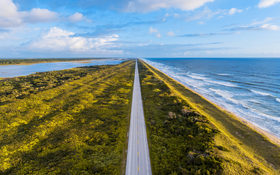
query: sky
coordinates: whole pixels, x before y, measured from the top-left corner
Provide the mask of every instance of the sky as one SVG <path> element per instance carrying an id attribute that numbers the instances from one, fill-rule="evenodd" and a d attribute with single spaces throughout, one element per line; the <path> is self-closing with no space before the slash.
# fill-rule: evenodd
<path id="1" fill-rule="evenodd" d="M 62 1 L 56 0 L 0 0 L 0 58 L 27 58 L 110 57 L 234 57 L 280 57 L 280 0 L 117 0 L 66 0 Z"/>

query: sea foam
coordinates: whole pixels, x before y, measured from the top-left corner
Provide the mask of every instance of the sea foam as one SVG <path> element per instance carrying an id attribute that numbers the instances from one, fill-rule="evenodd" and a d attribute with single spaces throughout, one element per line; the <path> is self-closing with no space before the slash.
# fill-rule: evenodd
<path id="1" fill-rule="evenodd" d="M 234 96 L 231 92 L 223 90 L 211 88 L 209 88 L 209 89 L 218 95 L 227 100 L 233 103 L 238 104 L 239 104 L 239 101 L 233 98 Z"/>
<path id="2" fill-rule="evenodd" d="M 229 82 L 218 81 L 212 80 L 207 80 L 207 82 L 220 85 L 230 87 L 239 87 L 237 85 Z"/>
<path id="3" fill-rule="evenodd" d="M 249 90 L 252 92 L 259 95 L 266 96 L 272 96 L 272 97 L 274 96 L 268 93 L 254 90 Z"/>

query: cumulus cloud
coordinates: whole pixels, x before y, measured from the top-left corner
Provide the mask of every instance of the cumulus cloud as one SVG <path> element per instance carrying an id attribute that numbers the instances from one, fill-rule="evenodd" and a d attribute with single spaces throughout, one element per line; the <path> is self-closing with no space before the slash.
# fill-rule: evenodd
<path id="1" fill-rule="evenodd" d="M 113 43 L 113 42 L 118 40 L 119 36 L 115 34 L 107 36 L 96 38 L 89 38 L 77 36 L 76 37 L 74 32 L 67 31 L 57 27 L 52 27 L 47 33 L 41 36 L 38 40 L 31 43 L 30 46 L 31 49 L 49 50 L 52 51 L 68 51 L 75 52 L 96 51 L 104 51 L 115 47 Z"/>
<path id="2" fill-rule="evenodd" d="M 234 14 L 243 12 L 243 10 L 235 8 L 231 8 L 229 11 L 229 15 L 234 15 Z"/>
<path id="3" fill-rule="evenodd" d="M 260 8 L 264 8 L 272 6 L 278 3 L 280 3 L 280 0 L 261 0 L 258 6 Z"/>
<path id="4" fill-rule="evenodd" d="M 83 14 L 82 14 L 78 12 L 75 13 L 69 17 L 69 20 L 72 22 L 78 22 L 83 20 L 84 18 Z"/>
<path id="5" fill-rule="evenodd" d="M 131 0 L 130 2 L 129 0 L 126 9 L 126 11 L 133 12 L 147 12 L 165 8 L 175 8 L 183 10 L 193 10 L 198 8 L 209 2 L 213 2 L 214 0 L 170 0 Z"/>
<path id="6" fill-rule="evenodd" d="M 11 1 L 13 0 L 1 0 L 0 3 L 0 27 L 13 27 L 18 25 L 21 24 L 22 21 L 19 14 L 16 5 Z"/>
<path id="7" fill-rule="evenodd" d="M 57 19 L 57 13 L 50 11 L 46 9 L 35 8 L 30 11 L 19 11 L 17 7 L 12 0 L 0 0 L 0 27 L 5 28 L 15 27 L 25 23 L 26 23 L 47 22 L 52 21 Z"/>
<path id="8" fill-rule="evenodd" d="M 21 12 L 21 13 L 23 17 L 25 22 L 37 23 L 38 22 L 47 22 L 56 20 L 58 18 L 58 14 L 54 12 L 50 11 L 47 9 L 33 8 L 35 9 L 33 9 L 29 12 Z"/>

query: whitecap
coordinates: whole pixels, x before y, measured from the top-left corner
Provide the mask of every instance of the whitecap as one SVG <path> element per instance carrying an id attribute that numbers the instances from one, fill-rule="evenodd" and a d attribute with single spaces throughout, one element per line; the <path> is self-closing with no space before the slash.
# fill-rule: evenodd
<path id="1" fill-rule="evenodd" d="M 267 118 L 265 119 L 270 119 L 275 121 L 280 122 L 280 117 L 278 117 L 264 113 L 263 111 L 260 111 L 256 109 L 252 109 L 252 107 L 250 110 L 261 116 Z"/>
<path id="2" fill-rule="evenodd" d="M 214 92 L 218 95 L 229 101 L 230 101 L 236 104 L 240 104 L 241 103 L 237 100 L 233 98 L 234 96 L 231 92 L 218 89 L 210 88 L 209 89 Z"/>
<path id="3" fill-rule="evenodd" d="M 222 73 L 221 73 L 217 75 L 226 76 L 230 76 L 230 74 Z"/>
<path id="4" fill-rule="evenodd" d="M 254 90 L 249 90 L 252 92 L 259 95 L 266 96 L 272 96 L 272 97 L 274 96 L 268 93 Z"/>
<path id="5" fill-rule="evenodd" d="M 229 82 L 219 81 L 209 80 L 205 80 L 210 83 L 217 84 L 224 86 L 233 87 L 239 87 L 237 85 Z"/>
<path id="6" fill-rule="evenodd" d="M 276 101 L 280 103 L 280 98 L 276 98 Z"/>
<path id="7" fill-rule="evenodd" d="M 209 79 L 207 78 L 203 75 L 194 73 L 193 73 L 186 75 L 194 79 L 205 80 Z"/>

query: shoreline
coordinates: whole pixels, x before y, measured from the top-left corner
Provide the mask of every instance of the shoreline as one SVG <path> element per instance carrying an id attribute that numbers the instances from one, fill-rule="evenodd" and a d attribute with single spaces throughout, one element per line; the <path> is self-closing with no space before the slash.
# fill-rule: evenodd
<path id="1" fill-rule="evenodd" d="M 206 100 L 210 103 L 217 107 L 217 108 L 230 114 L 234 117 L 241 122 L 246 125 L 253 130 L 257 131 L 258 132 L 268 138 L 271 142 L 280 146 L 280 138 L 279 138 L 274 134 L 262 128 L 256 124 L 255 124 L 244 118 L 234 113 L 219 105 L 214 102 L 213 102 L 209 99 L 201 94 L 195 91 L 186 85 L 164 73 L 166 75 L 170 78 L 182 85 L 187 89 L 198 95 Z"/>
<path id="2" fill-rule="evenodd" d="M 231 115 L 232 118 L 237 120 L 246 125 L 246 126 L 260 134 L 266 138 L 272 143 L 278 146 L 280 146 L 280 138 L 279 138 L 272 133 L 268 131 L 267 131 L 253 123 L 233 113 L 208 99 L 201 94 L 195 91 L 186 85 L 179 81 L 175 79 L 158 69 L 148 63 L 144 60 L 141 59 L 143 62 L 150 66 L 154 69 L 162 73 L 166 76 L 184 87 L 188 90 L 197 95 L 201 98 L 205 100 L 213 105 L 218 109 L 227 113 Z"/>
<path id="3" fill-rule="evenodd" d="M 94 59 L 90 60 L 77 60 L 73 61 L 69 60 L 63 60 L 59 61 L 61 60 L 53 61 L 40 61 L 31 63 L 25 62 L 14 64 L 0 64 L 0 66 L 4 66 L 15 65 L 30 65 L 44 63 L 50 63 L 65 62 L 72 62 L 85 63 L 89 63 L 93 60 L 97 60 L 98 59 Z"/>
<path id="4" fill-rule="evenodd" d="M 26 63 L 10 64 L 0 64 L 0 69 L 1 67 L 2 66 L 18 66 L 22 65 L 22 66 L 26 65 L 30 65 L 46 63 L 63 63 L 61 62 L 70 63 L 91 63 L 93 61 L 106 61 L 109 59 L 105 59 L 105 58 L 103 59 L 98 59 L 82 60 L 74 60 L 72 61 L 68 60 L 70 61 L 65 60 L 59 61 L 43 61 L 31 63 Z M 29 75 L 21 75 L 13 77 L 0 77 L 0 81 L 3 80 L 13 78 L 22 77 L 27 76 L 32 74 L 28 74 Z M 82 66 L 79 66 L 70 68 L 69 69 L 79 68 L 80 67 L 84 67 Z M 50 70 L 53 71 L 61 71 L 59 70 Z M 33 74 L 37 73 L 41 73 L 39 72 L 34 72 L 36 73 L 31 73 Z M 42 71 L 45 72 L 50 72 L 48 71 Z M 63 70 L 67 70 L 65 69 L 60 69 Z M 116 60 L 118 59 L 114 59 L 112 60 Z M 99 65 L 98 63 L 97 65 Z M 94 64 L 93 66 L 95 66 Z"/>
<path id="5" fill-rule="evenodd" d="M 49 63 L 64 62 L 85 63 L 90 63 L 92 61 L 104 61 L 109 59 L 114 60 L 126 60 L 126 58 L 93 58 L 91 59 L 82 59 L 78 60 L 80 59 L 66 60 L 68 59 L 62 60 L 64 59 L 58 60 L 51 60 L 51 58 L 48 62 L 48 60 L 43 60 L 41 62 L 39 58 L 38 60 L 40 61 L 36 62 L 25 62 L 9 64 L 1 64 L 0 62 L 0 66 L 17 65 L 30 65 L 44 63 Z M 1 58 L 0 60 L 1 62 Z"/>

